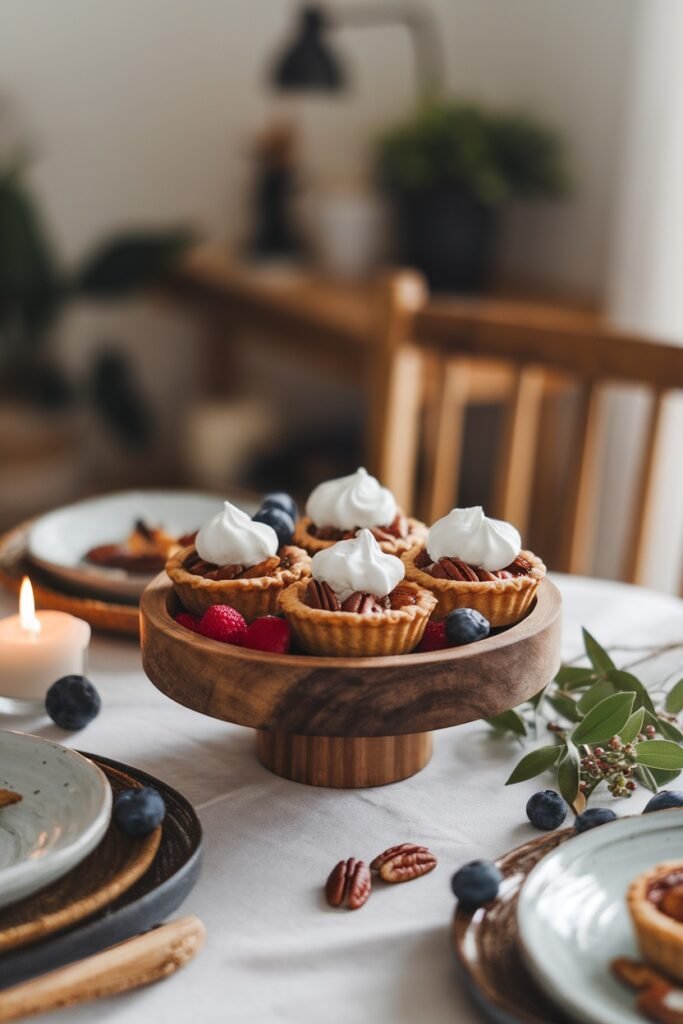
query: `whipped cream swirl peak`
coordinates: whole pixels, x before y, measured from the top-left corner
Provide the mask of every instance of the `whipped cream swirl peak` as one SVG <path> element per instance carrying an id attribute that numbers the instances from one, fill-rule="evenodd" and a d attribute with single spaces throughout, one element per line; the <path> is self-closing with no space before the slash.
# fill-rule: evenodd
<path id="1" fill-rule="evenodd" d="M 429 530 L 426 547 L 430 557 L 435 561 L 443 557 L 458 558 L 471 565 L 480 567 L 492 572 L 500 570 L 511 564 L 521 551 L 521 537 L 515 527 L 504 521 L 487 517 L 480 505 L 469 508 L 456 508 L 434 523 Z"/>
<path id="2" fill-rule="evenodd" d="M 387 596 L 404 577 L 405 568 L 402 561 L 396 557 L 383 552 L 370 530 L 362 528 L 353 539 L 338 542 L 314 555 L 311 565 L 313 578 L 329 585 L 342 603 L 354 592 L 369 593 L 377 597 Z"/>
<path id="3" fill-rule="evenodd" d="M 243 510 L 225 500 L 223 509 L 203 525 L 197 534 L 195 545 L 198 554 L 203 560 L 220 566 L 238 564 L 247 568 L 275 555 L 278 549 L 278 539 L 274 529 L 267 524 L 255 522 Z"/>
<path id="4" fill-rule="evenodd" d="M 342 531 L 391 525 L 398 511 L 396 501 L 391 491 L 381 485 L 378 480 L 361 467 L 353 474 L 321 483 L 311 493 L 306 505 L 306 514 L 318 527 L 331 527 Z"/>

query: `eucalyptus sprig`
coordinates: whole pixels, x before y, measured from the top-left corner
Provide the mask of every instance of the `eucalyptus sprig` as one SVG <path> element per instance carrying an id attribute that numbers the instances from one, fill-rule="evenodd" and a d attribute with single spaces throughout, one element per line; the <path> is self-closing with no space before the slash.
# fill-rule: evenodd
<path id="1" fill-rule="evenodd" d="M 549 770 L 556 771 L 558 788 L 569 805 L 578 813 L 584 809 L 589 798 L 603 782 L 615 797 L 629 797 L 639 784 L 654 792 L 677 777 L 683 769 L 683 733 L 678 725 L 677 716 L 683 709 L 683 679 L 679 680 L 657 704 L 646 686 L 631 672 L 617 668 L 607 652 L 585 628 L 583 634 L 585 650 L 590 666 L 563 666 L 549 685 L 529 702 L 486 720 L 497 732 L 513 734 L 521 740 L 541 733 L 542 728 L 551 734 L 552 742 L 533 749 L 522 758 L 508 778 L 506 785 L 522 782 Z"/>

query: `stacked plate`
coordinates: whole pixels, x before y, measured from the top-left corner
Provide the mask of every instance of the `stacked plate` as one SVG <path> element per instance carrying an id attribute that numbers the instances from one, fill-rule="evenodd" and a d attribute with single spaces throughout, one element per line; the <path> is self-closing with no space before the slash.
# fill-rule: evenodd
<path id="1" fill-rule="evenodd" d="M 665 860 L 683 859 L 683 812 L 675 809 L 619 819 L 579 835 L 569 831 L 549 834 L 511 852 L 498 862 L 505 877 L 497 901 L 472 915 L 457 911 L 454 930 L 456 951 L 472 993 L 491 1019 L 508 1024 L 557 1024 L 562 1020 L 592 1024 L 643 1024 L 644 1017 L 637 1012 L 634 993 L 616 980 L 609 965 L 619 957 L 640 958 L 626 903 L 626 891 L 635 877 Z"/>

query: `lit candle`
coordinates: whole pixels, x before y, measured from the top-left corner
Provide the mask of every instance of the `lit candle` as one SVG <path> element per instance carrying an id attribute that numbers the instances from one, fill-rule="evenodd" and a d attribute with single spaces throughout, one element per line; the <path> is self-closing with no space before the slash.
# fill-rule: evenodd
<path id="1" fill-rule="evenodd" d="M 90 626 L 82 620 L 63 612 L 55 611 L 41 611 L 36 614 L 33 590 L 27 576 L 22 583 L 19 602 L 19 614 L 0 620 L 0 696 L 27 701 L 42 700 L 51 684 L 63 676 L 71 674 L 82 674 L 85 667 L 85 655 L 91 636 Z"/>

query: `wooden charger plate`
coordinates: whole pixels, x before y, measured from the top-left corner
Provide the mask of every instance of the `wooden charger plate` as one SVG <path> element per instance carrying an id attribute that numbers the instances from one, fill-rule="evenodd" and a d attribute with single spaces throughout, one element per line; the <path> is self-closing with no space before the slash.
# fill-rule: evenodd
<path id="1" fill-rule="evenodd" d="M 474 1000 L 490 1019 L 500 1024 L 571 1024 L 572 1019 L 555 1006 L 540 990 L 526 968 L 518 948 L 517 901 L 524 881 L 542 857 L 575 835 L 574 829 L 570 828 L 544 835 L 513 850 L 496 861 L 504 877 L 496 901 L 472 913 L 456 909 L 452 931 L 453 944 L 464 980 Z"/>
<path id="2" fill-rule="evenodd" d="M 121 853 L 119 865 L 102 884 L 102 890 L 97 889 L 97 860 L 87 872 L 90 878 L 90 893 L 86 887 L 79 891 L 79 880 L 72 875 L 85 871 L 86 861 L 54 886 L 68 885 L 71 903 L 66 895 L 61 907 L 65 912 L 56 922 L 60 907 L 55 895 L 54 906 L 45 904 L 44 910 L 53 914 L 51 931 L 34 931 L 30 940 L 21 932 L 22 944 L 6 945 L 0 956 L 0 989 L 4 988 L 90 955 L 157 925 L 179 907 L 196 882 L 201 864 L 202 832 L 196 813 L 187 799 L 162 781 L 139 770 L 92 754 L 85 754 L 106 773 L 114 788 L 133 785 L 152 785 L 162 794 L 167 809 L 163 824 L 153 835 L 142 840 L 125 840 L 136 848 L 127 861 Z M 1 933 L 27 926 L 20 903 L 0 914 Z M 49 889 L 24 902 L 28 904 L 45 898 Z M 77 907 L 77 916 L 70 916 L 70 908 Z M 100 897 L 106 887 L 106 900 Z M 149 858 L 146 868 L 142 857 Z M 99 848 L 90 857 L 97 858 Z M 126 839 L 118 837 L 117 844 Z"/>
<path id="3" fill-rule="evenodd" d="M 111 822 L 102 841 L 93 852 L 74 869 L 54 883 L 27 898 L 0 911 L 0 954 L 46 937 L 77 923 L 115 900 L 136 882 L 150 866 L 157 852 L 161 838 L 161 826 L 147 837 L 135 839 L 126 836 Z M 135 779 L 108 766 L 102 766 L 115 796 L 123 790 L 141 785 Z"/>
<path id="4" fill-rule="evenodd" d="M 23 576 L 29 576 L 32 582 L 37 608 L 63 611 L 87 621 L 94 629 L 133 636 L 139 636 L 139 609 L 137 605 L 111 602 L 64 592 L 56 589 L 54 584 L 27 556 L 28 536 L 32 521 L 28 520 L 0 537 L 0 585 L 11 592 L 18 594 Z"/>

